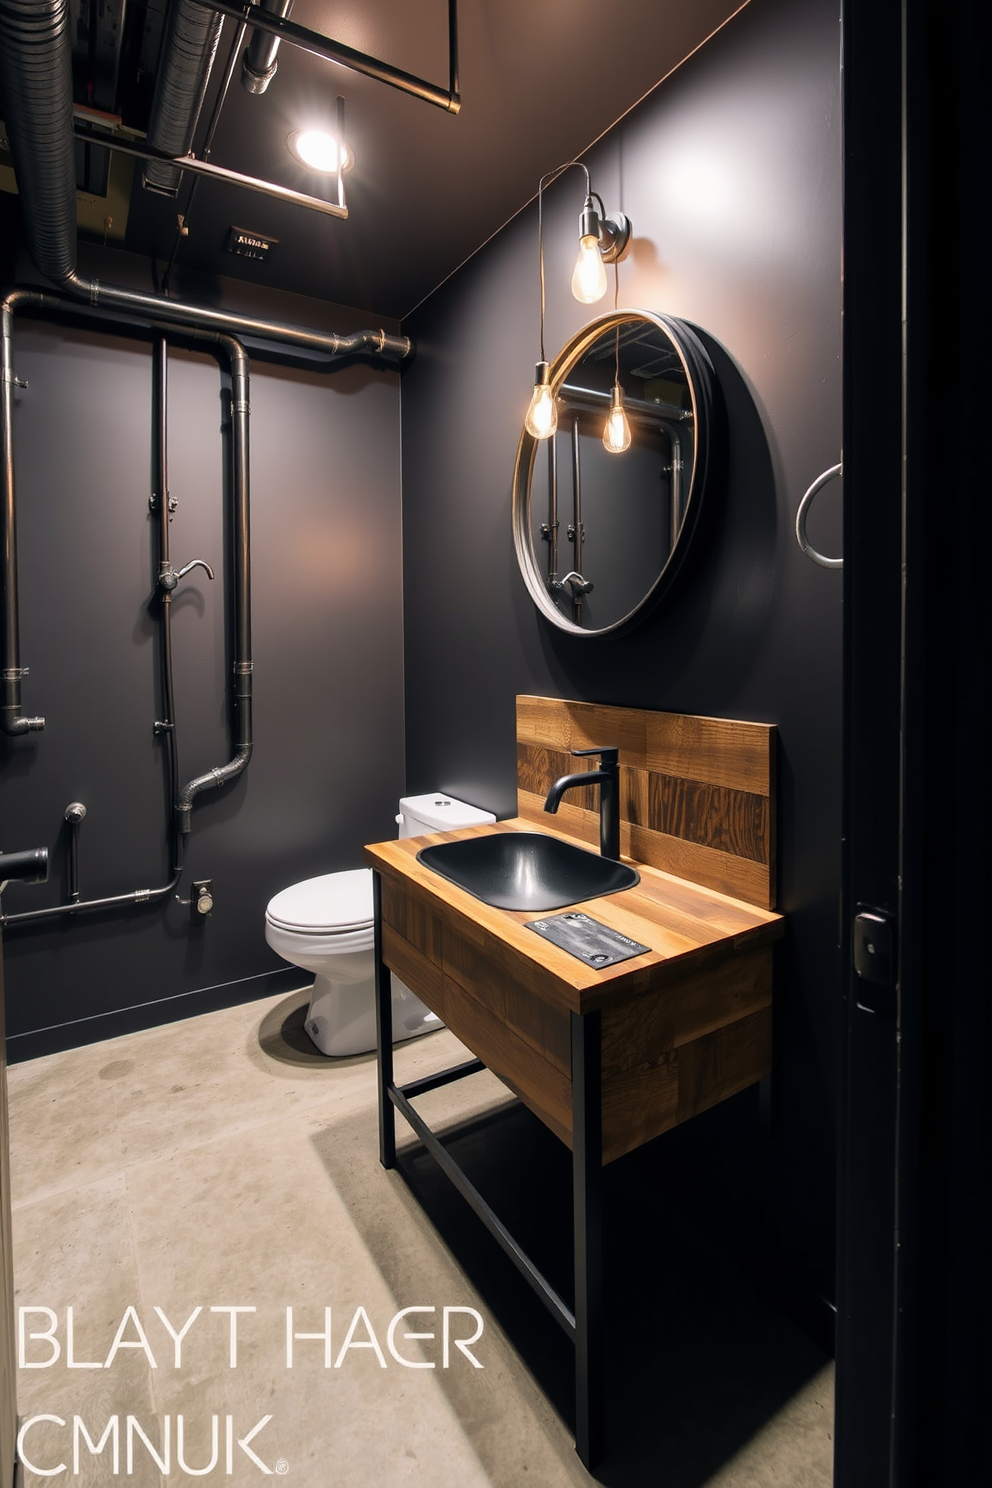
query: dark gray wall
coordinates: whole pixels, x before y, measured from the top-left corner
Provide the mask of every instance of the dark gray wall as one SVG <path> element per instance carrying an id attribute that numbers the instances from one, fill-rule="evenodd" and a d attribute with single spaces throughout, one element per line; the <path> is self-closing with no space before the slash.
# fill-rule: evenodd
<path id="1" fill-rule="evenodd" d="M 193 878 L 213 878 L 216 900 L 212 917 L 195 925 L 178 903 L 96 914 L 65 924 L 9 928 L 4 936 L 9 1036 L 15 1058 L 276 989 L 266 973 L 285 966 L 263 942 L 264 908 L 273 892 L 298 878 L 360 864 L 362 843 L 389 836 L 404 777 L 403 747 L 398 374 L 359 363 L 329 374 L 254 359 L 251 392 L 251 431 L 254 676 L 254 753 L 245 776 L 195 806 L 183 893 Z M 54 880 L 44 889 L 13 886 L 3 895 L 7 913 L 55 902 L 64 888 L 64 806 L 77 798 L 89 808 L 79 843 L 83 898 L 161 884 L 167 877 L 165 762 L 151 725 L 161 714 L 154 605 L 155 541 L 150 511 L 151 343 L 20 316 L 15 337 L 17 374 L 29 384 L 16 394 L 16 462 L 26 711 L 47 715 L 45 733 L 2 742 L 2 845 L 50 845 Z M 183 780 L 229 759 L 225 601 L 222 374 L 220 365 L 205 353 L 176 350 L 170 359 L 170 490 L 179 502 L 170 533 L 174 566 L 202 556 L 217 569 L 214 584 L 198 569 L 182 582 L 173 605 L 178 736 Z M 297 323 L 352 329 L 366 320 L 342 308 L 218 284 L 199 288 L 216 300 Z M 142 267 L 116 254 L 100 277 L 133 279 Z"/>
<path id="2" fill-rule="evenodd" d="M 528 692 L 771 722 L 780 728 L 779 901 L 790 926 L 778 973 L 777 1091 L 781 1110 L 775 1191 L 787 1208 L 779 1239 L 790 1251 L 808 1251 L 813 1278 L 826 1293 L 831 1289 L 840 777 L 840 575 L 816 567 L 799 552 L 792 529 L 805 486 L 840 454 L 839 26 L 836 0 L 753 0 L 742 13 L 601 141 L 588 157 L 595 190 L 633 219 L 634 245 L 620 269 L 620 303 L 679 315 L 700 328 L 716 366 L 726 405 L 725 477 L 714 501 L 689 581 L 664 611 L 627 638 L 594 640 L 565 637 L 539 618 L 515 569 L 508 500 L 517 440 L 538 353 L 537 213 L 532 207 L 498 235 L 404 324 L 419 349 L 402 382 L 408 785 L 417 791 L 437 785 L 506 816 L 515 810 L 514 694 Z M 571 170 L 546 194 L 547 350 L 552 353 L 599 307 L 581 307 L 568 294 L 583 179 Z M 827 488 L 810 523 L 810 537 L 827 552 L 839 552 L 839 490 Z"/>

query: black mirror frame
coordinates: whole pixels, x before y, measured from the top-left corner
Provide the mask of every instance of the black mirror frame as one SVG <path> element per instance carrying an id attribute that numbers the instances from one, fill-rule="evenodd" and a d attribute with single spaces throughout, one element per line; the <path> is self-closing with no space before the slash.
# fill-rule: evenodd
<path id="1" fill-rule="evenodd" d="M 606 627 L 582 627 L 567 619 L 552 602 L 537 562 L 531 538 L 531 484 L 537 448 L 541 443 L 523 429 L 517 451 L 512 490 L 512 525 L 518 568 L 533 602 L 544 617 L 561 630 L 576 636 L 594 637 L 622 633 L 641 623 L 670 591 L 683 568 L 699 523 L 708 474 L 713 466 L 713 436 L 716 377 L 713 365 L 700 339 L 686 322 L 660 313 L 631 309 L 611 311 L 587 323 L 559 351 L 548 372 L 553 397 L 557 397 L 563 383 L 592 345 L 608 332 L 633 321 L 649 321 L 668 338 L 678 355 L 686 377 L 692 404 L 694 443 L 693 471 L 686 499 L 684 520 L 671 554 L 651 588 L 626 615 Z"/>

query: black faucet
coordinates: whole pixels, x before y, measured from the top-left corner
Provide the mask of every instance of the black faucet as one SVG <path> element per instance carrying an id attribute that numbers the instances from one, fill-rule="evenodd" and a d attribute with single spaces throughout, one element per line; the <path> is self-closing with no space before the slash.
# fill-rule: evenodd
<path id="1" fill-rule="evenodd" d="M 561 777 L 552 786 L 545 801 L 544 810 L 550 813 L 556 813 L 562 796 L 567 789 L 596 783 L 600 783 L 600 851 L 602 856 L 616 860 L 620 859 L 619 767 L 617 747 L 598 747 L 570 751 L 575 756 L 600 756 L 600 768 Z"/>

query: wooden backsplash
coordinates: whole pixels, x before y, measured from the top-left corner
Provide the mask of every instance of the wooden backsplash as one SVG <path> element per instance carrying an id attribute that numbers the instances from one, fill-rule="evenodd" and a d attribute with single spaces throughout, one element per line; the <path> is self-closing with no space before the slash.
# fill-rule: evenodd
<path id="1" fill-rule="evenodd" d="M 568 791 L 555 818 L 542 810 L 547 791 L 559 776 L 597 767 L 596 759 L 575 759 L 571 749 L 617 745 L 621 769 L 621 852 L 659 869 L 766 908 L 775 907 L 775 726 L 529 696 L 517 697 L 518 815 L 546 827 L 555 823 L 585 841 L 598 844 L 598 786 Z"/>

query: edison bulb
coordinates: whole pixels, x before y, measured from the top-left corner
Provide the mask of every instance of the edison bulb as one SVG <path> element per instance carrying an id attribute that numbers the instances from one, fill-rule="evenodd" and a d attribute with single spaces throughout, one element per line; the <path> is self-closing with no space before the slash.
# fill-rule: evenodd
<path id="1" fill-rule="evenodd" d="M 588 304 L 595 303 L 606 294 L 607 284 L 605 265 L 599 247 L 598 237 L 590 235 L 580 237 L 580 247 L 571 282 L 572 295 L 580 302 Z"/>
<path id="2" fill-rule="evenodd" d="M 549 371 L 547 362 L 539 362 L 536 367 L 535 385 L 525 419 L 525 429 L 534 439 L 545 439 L 554 434 L 557 428 L 557 406 L 548 380 Z"/>
<path id="3" fill-rule="evenodd" d="M 603 444 L 606 451 L 612 453 L 621 453 L 627 450 L 631 443 L 631 431 L 623 403 L 623 395 L 619 384 L 614 384 L 611 406 L 603 436 Z"/>

